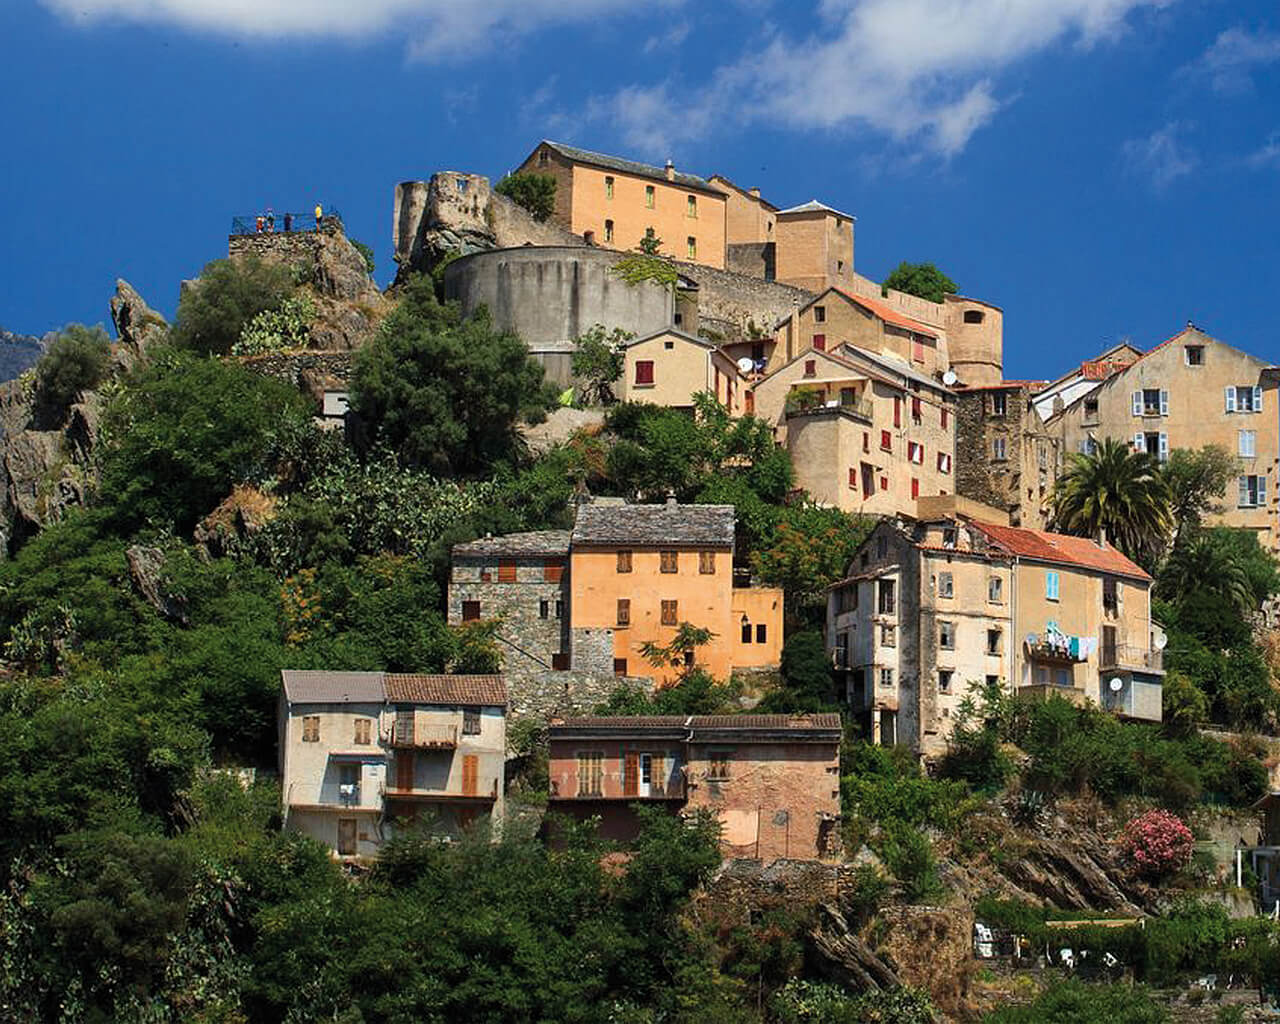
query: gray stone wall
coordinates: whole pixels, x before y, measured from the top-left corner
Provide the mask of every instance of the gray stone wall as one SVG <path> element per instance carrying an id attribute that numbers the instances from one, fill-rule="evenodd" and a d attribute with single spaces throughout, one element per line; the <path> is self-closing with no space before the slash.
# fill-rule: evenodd
<path id="1" fill-rule="evenodd" d="M 770 281 L 774 280 L 776 256 L 776 243 L 772 242 L 731 243 L 726 246 L 726 270 L 735 273 Z"/>
<path id="2" fill-rule="evenodd" d="M 1045 527 L 1044 504 L 1057 476 L 1060 442 L 1050 435 L 1031 406 L 1028 390 L 1014 388 L 1006 391 L 1006 415 L 1000 418 L 989 412 L 992 391 L 958 392 L 955 471 L 957 494 L 1009 512 L 1011 525 L 1039 529 Z M 993 455 L 993 442 L 998 438 L 1005 439 L 1006 459 L 998 462 Z M 1046 454 L 1044 470 L 1039 467 L 1039 449 L 1043 444 Z"/>
<path id="3" fill-rule="evenodd" d="M 264 261 L 277 262 L 314 262 L 318 249 L 319 231 L 298 231 L 286 233 L 279 231 L 271 233 L 260 233 L 228 236 L 228 254 L 230 258 L 252 255 Z"/>
<path id="4" fill-rule="evenodd" d="M 311 352 L 277 353 L 246 357 L 241 360 L 246 368 L 265 377 L 270 377 L 292 385 L 310 394 L 319 402 L 323 390 L 327 387 L 343 387 L 350 381 L 352 362 L 352 353 L 348 351 L 333 352 Z"/>
<path id="5" fill-rule="evenodd" d="M 727 338 L 748 336 L 753 322 L 758 332 L 771 336 L 777 322 L 814 298 L 814 294 L 803 289 L 735 272 L 720 270 L 698 264 L 676 261 L 679 271 L 698 283 L 698 309 L 702 327 L 712 326 Z"/>

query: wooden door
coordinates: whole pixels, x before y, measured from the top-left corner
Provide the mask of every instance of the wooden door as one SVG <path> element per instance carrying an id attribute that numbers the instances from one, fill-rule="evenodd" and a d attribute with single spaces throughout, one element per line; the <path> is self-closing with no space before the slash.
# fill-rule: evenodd
<path id="1" fill-rule="evenodd" d="M 357 820 L 353 818 L 338 818 L 338 831 L 337 852 L 341 855 L 356 855 Z"/>
<path id="2" fill-rule="evenodd" d="M 624 759 L 624 796 L 636 796 L 638 792 L 638 780 L 639 762 L 637 753 L 626 753 Z"/>
<path id="3" fill-rule="evenodd" d="M 464 796 L 478 796 L 478 755 L 464 755 L 462 767 L 462 788 Z"/>
<path id="4" fill-rule="evenodd" d="M 667 780 L 666 776 L 665 755 L 661 753 L 655 753 L 650 756 L 651 791 L 653 794 L 661 796 L 665 794 Z"/>
<path id="5" fill-rule="evenodd" d="M 398 751 L 396 758 L 396 788 L 402 790 L 412 790 L 414 786 L 415 763 L 413 751 Z"/>

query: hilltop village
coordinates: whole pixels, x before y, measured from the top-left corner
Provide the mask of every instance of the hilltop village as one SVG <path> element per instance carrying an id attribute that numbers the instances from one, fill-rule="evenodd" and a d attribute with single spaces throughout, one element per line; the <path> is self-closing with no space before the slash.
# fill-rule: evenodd
<path id="1" fill-rule="evenodd" d="M 816 199 L 772 197 L 730 180 L 542 141 L 502 180 L 448 170 L 394 187 L 394 283 L 384 291 L 335 210 L 233 220 L 227 254 L 186 283 L 172 326 L 122 280 L 109 306 L 116 335 L 72 324 L 0 396 L 4 471 L 0 621 L 6 638 L 0 749 L 5 749 L 0 1017 L 57 1019 L 804 1021 L 1260 1020 L 1280 1002 L 1280 629 L 1280 368 L 1193 324 L 1026 380 L 1005 379 L 1001 297 L 966 297 L 933 265 L 905 265 L 881 283 L 855 270 L 855 215 Z"/>

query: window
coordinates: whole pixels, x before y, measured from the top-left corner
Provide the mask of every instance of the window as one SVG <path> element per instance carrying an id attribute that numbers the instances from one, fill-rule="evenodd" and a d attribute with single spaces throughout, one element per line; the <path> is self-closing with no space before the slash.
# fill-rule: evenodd
<path id="1" fill-rule="evenodd" d="M 661 625 L 677 625 L 678 617 L 678 604 L 677 600 L 661 600 Z"/>
<path id="2" fill-rule="evenodd" d="M 938 635 L 939 647 L 948 650 L 955 650 L 955 628 L 954 623 L 947 621 L 939 621 L 938 625 L 939 629 Z"/>
<path id="3" fill-rule="evenodd" d="M 914 362 L 919 363 L 924 363 L 925 359 L 925 347 L 923 341 L 917 336 L 913 336 L 912 345 L 912 357 Z"/>
<path id="4" fill-rule="evenodd" d="M 912 477 L 910 485 L 910 489 L 911 499 L 914 500 L 918 499 L 920 494 L 920 486 L 919 479 Z"/>
<path id="5" fill-rule="evenodd" d="M 1116 612 L 1118 609 L 1118 581 L 1113 577 L 1105 577 L 1103 581 L 1103 607 L 1105 611 Z"/>
<path id="6" fill-rule="evenodd" d="M 756 624 L 756 644 L 763 644 L 767 642 L 767 624 L 761 623 Z"/>
<path id="7" fill-rule="evenodd" d="M 893 425 L 896 429 L 901 427 L 901 396 L 894 396 L 893 417 Z"/>
<path id="8" fill-rule="evenodd" d="M 1046 599 L 1055 601 L 1059 600 L 1059 573 L 1056 571 L 1046 571 Z"/>
<path id="9" fill-rule="evenodd" d="M 462 603 L 462 621 L 466 622 L 479 620 L 481 616 L 480 602 L 473 600 L 464 600 Z"/>
<path id="10" fill-rule="evenodd" d="M 632 550 L 620 550 L 616 552 L 616 571 L 619 573 L 628 573 L 632 572 Z"/>
<path id="11" fill-rule="evenodd" d="M 1239 497 L 1238 504 L 1240 508 L 1265 506 L 1266 502 L 1266 477 L 1259 475 L 1244 475 L 1239 477 Z"/>
<path id="12" fill-rule="evenodd" d="M 911 413 L 913 421 L 916 425 L 922 424 L 922 403 L 920 397 L 912 397 L 911 402 Z"/>
<path id="13" fill-rule="evenodd" d="M 882 429 L 880 446 L 883 451 L 892 451 L 892 436 L 890 431 Z"/>
<path id="14" fill-rule="evenodd" d="M 744 644 L 750 644 L 752 641 L 752 628 L 750 622 L 743 622 L 741 626 L 741 642 Z"/>
<path id="15" fill-rule="evenodd" d="M 626 676 L 628 668 L 627 659 L 623 658 L 615 658 L 613 662 L 613 667 L 615 676 Z"/>
<path id="16" fill-rule="evenodd" d="M 881 624 L 880 635 L 880 642 L 882 646 L 889 647 L 896 647 L 896 627 L 891 624 Z"/>
<path id="17" fill-rule="evenodd" d="M 515 561 L 510 559 L 501 559 L 498 565 L 498 582 L 515 582 L 517 579 L 517 567 Z"/>
<path id="18" fill-rule="evenodd" d="M 1083 405 L 1083 414 L 1085 419 L 1089 421 L 1096 421 L 1098 417 L 1098 413 L 1099 407 L 1097 398 L 1085 398 Z"/>
<path id="19" fill-rule="evenodd" d="M 673 550 L 664 550 L 660 552 L 660 572 L 670 574 L 678 573 L 678 552 Z"/>
<path id="20" fill-rule="evenodd" d="M 354 722 L 354 733 L 353 742 L 357 745 L 369 745 L 371 741 L 371 719 L 367 718 L 356 718 Z"/>
<path id="21" fill-rule="evenodd" d="M 320 719 L 318 715 L 308 715 L 303 717 L 303 731 L 302 738 L 303 742 L 318 742 L 320 737 L 319 732 Z"/>
<path id="22" fill-rule="evenodd" d="M 1004 417 L 1007 413 L 1007 395 L 1003 392 L 993 392 L 990 396 L 991 414 L 996 417 Z"/>
<path id="23" fill-rule="evenodd" d="M 651 360 L 637 360 L 635 366 L 635 386 L 652 386 L 654 383 L 654 362 Z"/>
<path id="24" fill-rule="evenodd" d="M 868 431 L 863 431 L 863 443 L 862 448 L 863 452 L 870 452 L 870 436 Z"/>
<path id="25" fill-rule="evenodd" d="M 549 163 L 550 157 L 549 151 L 547 149 L 539 150 L 538 159 L 538 164 L 541 166 L 545 166 Z"/>
<path id="26" fill-rule="evenodd" d="M 1154 389 L 1144 389 L 1140 392 L 1135 392 L 1135 396 L 1140 395 L 1142 416 L 1159 416 L 1168 414 L 1168 391 L 1157 388 Z"/>
<path id="27" fill-rule="evenodd" d="M 996 628 L 987 629 L 986 652 L 989 655 L 999 655 L 1001 652 L 1002 630 Z"/>
<path id="28" fill-rule="evenodd" d="M 818 351 L 825 351 L 826 342 L 825 339 L 825 334 L 814 334 L 812 340 L 812 347 Z"/>
<path id="29" fill-rule="evenodd" d="M 950 474 L 952 467 L 952 456 L 947 453 L 939 452 L 937 455 L 937 468 L 940 473 L 946 474 Z"/>
<path id="30" fill-rule="evenodd" d="M 947 694 L 951 693 L 953 674 L 953 670 L 939 670 L 938 675 L 938 689 L 940 693 Z"/>
<path id="31" fill-rule="evenodd" d="M 964 311 L 963 318 L 963 322 L 967 324 L 979 324 L 983 323 L 985 316 L 984 312 L 980 310 L 969 309 Z"/>
<path id="32" fill-rule="evenodd" d="M 957 536 L 955 527 L 945 527 L 943 530 L 943 548 L 954 549 L 956 545 Z"/>
<path id="33" fill-rule="evenodd" d="M 942 430 L 947 430 L 949 426 L 950 418 L 948 409 L 944 407 L 940 412 L 940 422 Z"/>
<path id="34" fill-rule="evenodd" d="M 715 551 L 699 551 L 699 574 L 715 574 Z"/>
<path id="35" fill-rule="evenodd" d="M 616 624 L 620 627 L 625 627 L 630 625 L 630 600 L 626 598 L 618 598 L 616 604 Z"/>
<path id="36" fill-rule="evenodd" d="M 645 187 L 645 202 L 646 208 L 654 209 L 655 203 L 655 187 L 651 185 Z"/>
<path id="37" fill-rule="evenodd" d="M 591 752 L 580 752 L 577 757 L 578 763 L 578 796 L 601 796 L 603 780 L 603 753 L 596 751 Z"/>
<path id="38" fill-rule="evenodd" d="M 1003 582 L 1001 577 L 995 576 L 991 576 L 988 582 L 988 601 L 992 603 L 1002 603 L 1003 595 Z"/>
<path id="39" fill-rule="evenodd" d="M 549 619 L 550 613 L 550 601 L 547 599 L 542 599 L 539 603 L 539 618 L 543 620 Z"/>
<path id="40" fill-rule="evenodd" d="M 614 222 L 610 219 L 606 219 L 604 223 L 604 238 L 605 242 L 612 242 L 614 239 Z"/>
<path id="41" fill-rule="evenodd" d="M 1247 385 L 1226 388 L 1226 412 L 1256 413 L 1262 411 L 1262 395 L 1260 387 Z"/>
<path id="42" fill-rule="evenodd" d="M 613 176 L 605 176 L 604 180 L 605 188 L 605 195 L 607 199 L 614 199 L 614 180 Z"/>
<path id="43" fill-rule="evenodd" d="M 949 572 L 939 573 L 938 580 L 938 596 L 944 598 L 952 598 L 954 594 L 953 574 Z"/>
<path id="44" fill-rule="evenodd" d="M 879 672 L 879 684 L 881 688 L 891 688 L 893 685 L 893 668 L 881 668 Z"/>
<path id="45" fill-rule="evenodd" d="M 1185 362 L 1187 366 L 1199 366 L 1203 365 L 1204 359 L 1204 347 L 1199 345 L 1189 345 L 1184 347 Z"/>
<path id="46" fill-rule="evenodd" d="M 915 464 L 923 464 L 924 458 L 924 448 L 922 444 L 917 442 L 908 442 L 908 457 L 909 461 Z"/>
<path id="47" fill-rule="evenodd" d="M 1240 430 L 1238 433 L 1239 440 L 1238 445 L 1238 453 L 1240 457 L 1251 458 L 1256 457 L 1256 431 L 1252 430 Z"/>
<path id="48" fill-rule="evenodd" d="M 1006 461 L 1006 439 L 1002 438 L 994 438 L 993 443 L 992 452 L 994 461 Z"/>
<path id="49" fill-rule="evenodd" d="M 858 486 L 858 472 L 856 467 L 848 467 L 848 486 L 850 489 L 857 490 Z"/>
<path id="50" fill-rule="evenodd" d="M 688 236 L 686 242 L 687 247 L 686 252 L 688 259 L 693 260 L 697 258 L 697 244 L 695 236 Z"/>
<path id="51" fill-rule="evenodd" d="M 695 219 L 697 218 L 697 206 L 696 197 L 690 194 L 687 198 L 687 209 L 686 213 L 687 217 Z"/>
<path id="52" fill-rule="evenodd" d="M 892 614 L 895 610 L 895 582 L 891 580 L 879 580 L 878 585 L 878 611 L 883 614 Z"/>
<path id="53" fill-rule="evenodd" d="M 875 492 L 875 478 L 874 469 L 869 463 L 860 463 L 860 469 L 862 480 L 862 490 L 864 498 L 872 496 Z"/>
<path id="54" fill-rule="evenodd" d="M 730 762 L 733 752 L 724 750 L 717 751 L 713 750 L 708 752 L 708 768 L 706 777 L 710 780 L 727 780 L 730 776 Z"/>
<path id="55" fill-rule="evenodd" d="M 559 583 L 562 579 L 564 570 L 564 563 L 556 559 L 548 559 L 544 561 L 543 572 L 543 578 L 545 582 Z"/>
<path id="56" fill-rule="evenodd" d="M 467 193 L 469 187 L 469 183 L 467 179 L 459 176 L 455 181 L 456 188 L 458 192 L 463 194 Z"/>
<path id="57" fill-rule="evenodd" d="M 479 708 L 463 708 L 463 720 L 462 735 L 479 735 L 481 732 L 481 716 Z"/>
<path id="58" fill-rule="evenodd" d="M 557 620 L 563 619 L 564 607 L 564 602 L 561 598 L 555 601 L 554 608 L 554 615 Z"/>
<path id="59" fill-rule="evenodd" d="M 816 360 L 806 360 L 804 364 L 804 377 L 812 377 L 816 376 Z"/>
<path id="60" fill-rule="evenodd" d="M 814 306 L 814 319 L 815 323 L 825 323 L 825 306 L 821 305 Z"/>
<path id="61" fill-rule="evenodd" d="M 998 685 L 999 681 L 999 677 L 997 675 L 989 674 L 985 676 L 985 681 L 988 687 L 994 687 Z"/>

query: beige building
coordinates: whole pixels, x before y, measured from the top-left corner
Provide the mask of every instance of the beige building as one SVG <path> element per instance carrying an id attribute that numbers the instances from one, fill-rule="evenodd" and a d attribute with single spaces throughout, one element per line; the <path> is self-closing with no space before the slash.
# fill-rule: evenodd
<path id="1" fill-rule="evenodd" d="M 945 502 L 922 503 L 920 520 L 881 521 L 853 559 L 846 578 L 829 594 L 827 634 L 837 668 L 844 674 L 849 699 L 873 743 L 909 745 L 924 756 L 938 756 L 945 748 L 959 706 L 974 685 L 995 684 L 1012 692 L 1057 693 L 1076 703 L 1091 701 L 1134 719 L 1160 720 L 1162 690 L 1161 633 L 1150 617 L 1150 577 L 1116 550 L 1088 540 L 971 519 L 973 504 L 958 500 L 948 514 Z"/>
<path id="2" fill-rule="evenodd" d="M 1077 367 L 1055 380 L 1040 387 L 1034 395 L 1034 408 L 1042 420 L 1047 420 L 1115 374 L 1126 368 L 1142 356 L 1142 351 L 1127 342 L 1123 342 L 1101 353 L 1098 357 L 1083 362 Z"/>
<path id="3" fill-rule="evenodd" d="M 672 164 L 658 167 L 543 140 L 518 168 L 518 172 L 551 175 L 557 183 L 553 220 L 593 244 L 626 251 L 636 249 L 643 237 L 655 237 L 661 240 L 660 252 L 673 258 L 723 269 L 725 264 L 726 195 L 699 176 L 676 171 Z"/>
<path id="4" fill-rule="evenodd" d="M 835 351 L 844 344 L 874 353 L 892 354 L 924 375 L 942 374 L 949 366 L 945 331 L 903 314 L 885 302 L 833 287 L 823 290 L 816 298 L 776 325 L 777 343 L 767 372 L 809 350 Z"/>
<path id="5" fill-rule="evenodd" d="M 711 393 L 733 417 L 743 414 L 749 394 L 746 381 L 731 357 L 706 340 L 671 327 L 627 342 L 623 348 L 624 372 L 614 389 L 620 401 L 642 402 L 675 408 L 693 408 L 693 395 L 702 392 Z"/>
<path id="6" fill-rule="evenodd" d="M 754 413 L 773 426 L 776 439 L 786 446 L 792 457 L 797 487 L 805 489 L 814 501 L 847 511 L 876 515 L 913 514 L 919 498 L 955 493 L 955 397 L 949 390 L 898 362 L 847 345 L 837 352 L 812 349 L 799 355 L 754 385 Z"/>
<path id="7" fill-rule="evenodd" d="M 1240 459 L 1237 480 L 1226 496 L 1226 509 L 1217 520 L 1225 525 L 1253 530 L 1265 548 L 1275 553 L 1280 545 L 1280 533 L 1277 529 L 1277 473 L 1280 456 L 1280 415 L 1277 404 L 1280 369 L 1220 341 L 1191 326 L 1109 375 L 1049 419 L 1048 428 L 1059 436 L 1066 452 L 1089 452 L 1104 438 L 1124 439 L 1136 450 L 1149 452 L 1163 461 L 1173 449 L 1218 444 Z"/>
<path id="8" fill-rule="evenodd" d="M 311 835 L 343 857 L 374 856 L 399 822 L 426 815 L 443 834 L 453 834 L 479 820 L 499 825 L 503 816 L 506 694 L 501 677 L 285 670 L 282 674 L 282 693 L 278 719 L 280 764 L 285 828 Z"/>
<path id="9" fill-rule="evenodd" d="M 854 217 L 814 200 L 776 213 L 776 280 L 814 292 L 821 292 L 834 287 L 846 287 L 852 282 L 854 262 Z"/>

